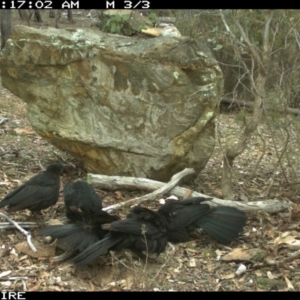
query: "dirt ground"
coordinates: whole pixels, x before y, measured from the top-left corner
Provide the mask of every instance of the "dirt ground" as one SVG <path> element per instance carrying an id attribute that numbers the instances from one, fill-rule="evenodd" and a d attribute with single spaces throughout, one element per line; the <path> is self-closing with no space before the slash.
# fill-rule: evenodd
<path id="1" fill-rule="evenodd" d="M 0 290 L 17 291 L 122 291 L 126 290 L 139 291 L 231 291 L 300 290 L 300 277 L 299 217 L 290 218 L 289 214 L 270 215 L 262 212 L 248 213 L 248 221 L 243 234 L 228 246 L 222 246 L 204 234 L 200 239 L 175 246 L 175 254 L 169 249 L 154 262 L 141 261 L 128 252 L 113 253 L 101 258 L 91 266 L 83 268 L 75 267 L 71 260 L 57 264 L 53 263 L 50 256 L 63 253 L 48 239 L 38 235 L 38 228 L 30 228 L 33 244 L 39 245 L 43 251 L 35 255 L 28 249 L 25 236 L 15 229 L 0 229 Z M 0 199 L 19 184 L 42 170 L 42 168 L 53 162 L 64 160 L 72 167 L 63 174 L 61 189 L 66 182 L 85 177 L 86 173 L 80 163 L 67 154 L 58 150 L 35 133 L 26 118 L 26 104 L 0 85 L 0 122 L 4 117 L 10 120 L 0 126 Z M 237 199 L 244 202 L 271 198 L 288 199 L 297 204 L 300 198 L 297 189 L 292 190 L 286 186 L 282 172 L 278 171 L 272 190 L 268 198 L 261 196 L 269 184 L 267 180 L 273 174 L 277 159 L 273 145 L 275 141 L 267 134 L 266 125 L 263 129 L 263 139 L 255 135 L 246 151 L 235 161 L 233 181 Z M 215 152 L 198 179 L 187 187 L 213 196 L 222 197 L 220 183 L 222 168 L 222 158 L 220 145 L 226 141 L 229 135 L 234 136 L 238 132 L 240 123 L 239 114 L 221 114 L 217 121 L 217 143 Z M 95 190 L 104 198 L 102 205 L 106 206 L 143 194 L 122 190 L 114 191 Z M 93 20 L 84 16 L 89 12 L 83 12 L 70 22 L 63 16 L 59 24 L 60 28 L 72 27 L 80 28 L 89 27 Z M 64 216 L 64 206 L 61 192 L 58 203 L 43 212 L 45 223 Z M 36 221 L 27 210 L 9 214 L 16 222 Z M 43 24 L 30 23 L 35 27 L 54 26 L 54 20 L 47 17 L 46 11 L 42 11 Z M 262 152 L 266 153 L 261 162 L 256 175 L 250 181 L 248 178 Z M 294 154 L 289 157 L 298 157 L 297 136 L 292 139 Z M 15 10 L 13 17 L 13 24 L 22 24 Z M 128 211 L 124 208 L 115 212 L 122 218 Z M 158 207 L 158 201 L 145 204 L 150 208 Z M 284 145 L 278 132 L 278 145 L 281 150 Z M 297 170 L 299 163 L 296 159 L 293 163 Z M 246 268 L 240 275 L 235 272 Z"/>

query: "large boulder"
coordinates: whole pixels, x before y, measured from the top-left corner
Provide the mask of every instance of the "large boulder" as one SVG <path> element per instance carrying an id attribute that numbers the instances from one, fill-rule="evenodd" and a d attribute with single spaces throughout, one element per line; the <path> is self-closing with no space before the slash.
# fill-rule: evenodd
<path id="1" fill-rule="evenodd" d="M 83 162 L 88 171 L 109 175 L 122 175 L 144 177 L 160 180 L 168 180 L 175 173 L 186 167 L 194 167 L 197 174 L 202 170 L 212 153 L 214 146 L 214 119 L 223 86 L 222 72 L 205 45 L 198 41 L 187 37 L 161 37 L 150 39 L 145 39 L 120 36 L 85 29 L 79 30 L 36 29 L 24 26 L 15 26 L 11 38 L 7 41 L 1 57 L 2 85 L 27 102 L 28 118 L 36 132 L 57 147 L 68 152 Z"/>

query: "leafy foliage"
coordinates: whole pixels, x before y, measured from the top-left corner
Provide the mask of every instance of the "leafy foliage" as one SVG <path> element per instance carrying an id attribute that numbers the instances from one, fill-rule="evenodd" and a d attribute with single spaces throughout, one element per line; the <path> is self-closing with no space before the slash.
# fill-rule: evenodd
<path id="1" fill-rule="evenodd" d="M 129 15 L 124 15 L 122 16 L 118 14 L 114 15 L 113 15 L 106 21 L 105 25 L 105 29 L 112 33 L 121 33 L 121 31 L 124 26 L 124 22 L 128 21 L 129 17 Z"/>

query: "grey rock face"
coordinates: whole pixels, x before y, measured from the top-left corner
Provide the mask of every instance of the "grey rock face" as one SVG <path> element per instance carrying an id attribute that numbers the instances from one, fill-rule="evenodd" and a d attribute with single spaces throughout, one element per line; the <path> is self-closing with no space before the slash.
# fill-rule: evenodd
<path id="1" fill-rule="evenodd" d="M 24 26 L 15 26 L 12 36 L 7 42 L 1 57 L 2 79 L 3 85 L 26 102 L 28 109 L 28 117 L 33 127 L 39 134 L 57 147 L 66 151 L 82 161 L 90 172 L 105 174 L 144 177 L 160 180 L 168 180 L 175 173 L 186 167 L 192 167 L 199 173 L 210 157 L 214 147 L 214 120 L 217 110 L 217 104 L 221 96 L 223 85 L 222 72 L 205 46 L 195 40 L 185 37 L 162 37 L 150 39 L 143 39 L 107 34 L 90 30 L 78 30 L 36 29 Z"/>

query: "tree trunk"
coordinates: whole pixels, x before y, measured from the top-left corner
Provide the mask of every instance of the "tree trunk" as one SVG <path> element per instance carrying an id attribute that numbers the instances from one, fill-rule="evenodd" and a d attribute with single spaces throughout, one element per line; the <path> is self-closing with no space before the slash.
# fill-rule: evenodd
<path id="1" fill-rule="evenodd" d="M 57 13 L 55 23 L 56 28 L 58 28 L 58 22 L 61 16 L 62 12 L 61 10 L 57 10 Z"/>
<path id="2" fill-rule="evenodd" d="M 39 10 L 34 10 L 34 21 L 39 22 L 37 23 L 42 23 L 42 20 L 41 15 Z"/>
<path id="3" fill-rule="evenodd" d="M 221 182 L 223 194 L 226 199 L 234 199 L 234 194 L 232 188 L 232 170 L 234 159 L 243 152 L 250 141 L 251 137 L 257 128 L 262 118 L 263 108 L 263 104 L 265 96 L 265 87 L 267 72 L 270 62 L 270 49 L 269 36 L 271 23 L 274 13 L 270 11 L 270 14 L 267 18 L 265 23 L 263 35 L 263 44 L 260 50 L 252 44 L 248 35 L 245 30 L 241 25 L 238 20 L 234 21 L 244 41 L 246 49 L 252 61 L 252 68 L 251 70 L 243 60 L 242 55 L 239 51 L 239 41 L 226 22 L 224 15 L 221 15 L 226 28 L 232 38 L 235 49 L 239 56 L 239 59 L 251 83 L 251 91 L 254 96 L 254 102 L 253 113 L 249 120 L 245 120 L 244 129 L 236 142 L 226 146 L 223 161 L 223 165 L 222 182 Z M 256 66 L 257 74 L 253 71 Z"/>
<path id="4" fill-rule="evenodd" d="M 30 26 L 29 17 L 27 11 L 28 10 L 24 10 L 20 9 L 19 11 L 18 9 L 19 15 L 22 21 L 26 21 L 28 26 Z"/>
<path id="5" fill-rule="evenodd" d="M 49 12 L 49 18 L 55 18 L 55 10 L 51 9 Z"/>
<path id="6" fill-rule="evenodd" d="M 11 26 L 11 10 L 5 9 L 0 11 L 1 17 L 1 51 L 4 47 L 6 42 L 10 36 L 12 27 Z"/>
<path id="7" fill-rule="evenodd" d="M 73 19 L 72 10 L 70 9 L 67 10 L 68 14 L 68 20 L 73 21 Z"/>

